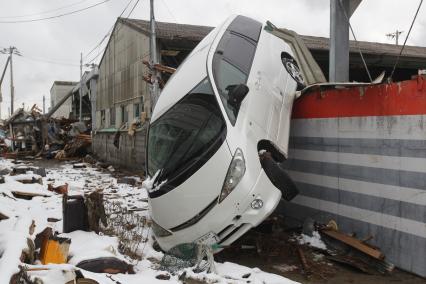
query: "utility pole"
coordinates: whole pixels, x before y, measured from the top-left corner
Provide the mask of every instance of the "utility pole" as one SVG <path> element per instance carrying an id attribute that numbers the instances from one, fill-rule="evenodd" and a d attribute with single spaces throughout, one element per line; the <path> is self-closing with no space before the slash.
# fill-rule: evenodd
<path id="1" fill-rule="evenodd" d="M 150 0 L 150 33 L 151 31 L 150 40 L 150 55 L 151 63 L 150 61 L 151 69 L 151 84 L 152 82 L 151 91 L 151 110 L 153 110 L 157 101 L 159 97 L 158 74 L 155 68 L 154 69 L 154 65 L 158 63 L 157 53 L 156 40 L 155 15 L 154 17 L 154 0 Z"/>
<path id="2" fill-rule="evenodd" d="M 45 95 L 43 95 L 43 114 L 45 114 Z"/>
<path id="3" fill-rule="evenodd" d="M 330 33 L 329 80 L 331 82 L 347 82 L 349 79 L 349 20 L 352 15 L 362 0 L 330 0 Z"/>
<path id="4" fill-rule="evenodd" d="M 395 38 L 395 42 L 397 42 L 394 44 L 398 45 L 399 43 L 399 35 L 400 35 L 404 32 L 402 31 L 396 30 L 395 32 L 386 34 L 387 37 L 393 39 Z"/>
<path id="5" fill-rule="evenodd" d="M 1 118 L 1 102 L 3 101 L 3 97 L 1 92 L 1 88 L 2 84 L 7 68 L 10 61 L 10 56 L 8 56 L 7 60 L 0 79 L 0 120 Z"/>
<path id="6" fill-rule="evenodd" d="M 82 85 L 82 80 L 83 72 L 82 74 L 83 62 L 83 56 L 81 51 L 80 66 L 80 81 L 79 98 L 79 121 L 82 122 L 82 101 L 83 93 L 82 95 L 83 90 Z"/>
<path id="7" fill-rule="evenodd" d="M 14 93 L 13 74 L 13 56 L 14 54 L 20 56 L 21 56 L 20 52 L 18 51 L 16 47 L 12 46 L 8 47 L 10 48 L 5 48 L 1 50 L 0 49 L 0 53 L 5 54 L 9 53 L 10 72 L 10 86 L 11 98 L 11 102 L 10 113 L 12 114 L 14 111 Z"/>

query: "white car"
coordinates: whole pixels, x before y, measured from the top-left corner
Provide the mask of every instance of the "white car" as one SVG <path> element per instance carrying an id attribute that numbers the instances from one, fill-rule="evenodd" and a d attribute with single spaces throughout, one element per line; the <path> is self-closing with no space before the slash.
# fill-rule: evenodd
<path id="1" fill-rule="evenodd" d="M 296 90 L 304 87 L 304 82 L 290 47 L 284 40 L 272 34 L 265 24 L 244 16 L 233 16 L 209 33 L 197 46 L 168 81 L 153 111 L 149 128 L 147 148 L 147 172 L 153 184 L 149 189 L 150 214 L 153 220 L 153 231 L 160 246 L 165 251 L 183 243 L 205 243 L 220 248 L 229 245 L 251 228 L 255 227 L 272 213 L 282 197 L 290 201 L 297 193 L 297 189 L 278 164 L 287 157 L 289 136 L 290 117 Z"/>

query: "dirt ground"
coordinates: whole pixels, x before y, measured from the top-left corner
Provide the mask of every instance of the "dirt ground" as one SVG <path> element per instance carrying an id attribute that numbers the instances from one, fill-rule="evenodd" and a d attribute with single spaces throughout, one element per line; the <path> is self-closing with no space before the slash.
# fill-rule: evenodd
<path id="1" fill-rule="evenodd" d="M 306 246 L 301 247 L 305 256 L 310 269 L 308 272 L 303 272 L 300 257 L 297 250 L 293 244 L 289 244 L 287 240 L 292 232 L 284 232 L 281 237 L 271 233 L 268 228 L 266 231 L 262 228 L 259 230 L 251 230 L 244 236 L 230 247 L 215 255 L 215 260 L 221 262 L 232 262 L 251 267 L 257 267 L 265 271 L 281 275 L 285 277 L 301 283 L 326 283 L 337 284 L 346 283 L 387 284 L 391 283 L 412 284 L 426 284 L 426 279 L 404 271 L 395 268 L 392 273 L 384 275 L 377 272 L 372 274 L 367 274 L 348 266 L 327 260 L 321 252 Z M 59 168 L 65 161 L 51 160 L 43 160 L 32 160 L 32 162 L 38 166 L 48 168 Z M 134 175 L 140 176 L 144 173 L 130 171 L 117 168 L 113 175 L 118 178 L 123 176 Z M 260 243 L 259 241 L 258 234 L 263 234 Z"/>
<path id="2" fill-rule="evenodd" d="M 349 283 L 383 284 L 396 283 L 406 284 L 411 283 L 415 284 L 426 283 L 426 279 L 404 271 L 395 268 L 390 274 L 382 274 L 376 271 L 369 274 L 360 271 L 350 266 L 343 265 L 326 259 L 325 252 L 305 245 L 301 246 L 288 241 L 288 232 L 278 236 L 263 234 L 260 242 L 253 236 L 259 236 L 258 232 L 252 230 L 240 239 L 235 242 L 230 248 L 224 250 L 215 256 L 216 261 L 223 262 L 227 261 L 236 263 L 250 267 L 257 267 L 264 271 L 280 275 L 295 281 L 302 283 L 330 283 L 334 284 Z M 303 271 L 300 257 L 297 249 L 298 245 L 300 247 L 306 259 L 309 271 Z"/>

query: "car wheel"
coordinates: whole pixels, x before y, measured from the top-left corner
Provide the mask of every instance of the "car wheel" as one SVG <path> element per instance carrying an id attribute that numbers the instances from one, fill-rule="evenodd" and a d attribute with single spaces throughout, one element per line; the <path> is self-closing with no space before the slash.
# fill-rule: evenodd
<path id="1" fill-rule="evenodd" d="M 284 66 L 286 70 L 292 78 L 296 81 L 297 85 L 297 90 L 301 90 L 301 89 L 305 88 L 306 85 L 301 72 L 298 66 L 296 61 L 292 58 L 289 58 L 283 57 L 282 60 Z"/>
<path id="2" fill-rule="evenodd" d="M 280 167 L 279 163 L 274 160 L 270 152 L 266 152 L 262 154 L 261 153 L 260 158 L 261 164 L 266 174 L 274 186 L 278 188 L 281 191 L 283 200 L 289 201 L 293 199 L 299 192 L 299 191 L 294 183 L 285 171 Z"/>

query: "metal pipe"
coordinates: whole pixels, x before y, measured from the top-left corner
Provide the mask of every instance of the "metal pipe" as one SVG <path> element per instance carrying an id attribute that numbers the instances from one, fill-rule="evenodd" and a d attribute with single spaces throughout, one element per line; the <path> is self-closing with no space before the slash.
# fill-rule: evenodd
<path id="1" fill-rule="evenodd" d="M 11 115 L 13 114 L 14 110 L 14 92 L 13 75 L 13 52 L 14 48 L 12 46 L 10 49 L 10 83 L 11 101 Z"/>
<path id="2" fill-rule="evenodd" d="M 82 76 L 83 76 L 82 72 L 83 56 L 81 51 L 80 66 L 80 81 L 79 98 L 79 120 L 81 123 L 82 119 L 82 101 L 83 93 L 82 95 L 83 90 L 82 85 Z"/>
<path id="3" fill-rule="evenodd" d="M 156 35 L 154 9 L 154 0 L 150 0 L 150 32 L 151 30 L 150 39 L 150 46 L 151 70 L 152 74 L 151 81 L 152 85 L 151 90 L 151 110 L 153 109 L 158 99 L 159 95 L 158 79 L 157 76 L 158 76 L 157 72 L 154 67 L 154 65 L 158 63 L 157 52 L 156 39 Z"/>

